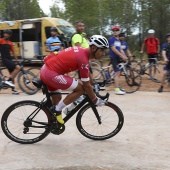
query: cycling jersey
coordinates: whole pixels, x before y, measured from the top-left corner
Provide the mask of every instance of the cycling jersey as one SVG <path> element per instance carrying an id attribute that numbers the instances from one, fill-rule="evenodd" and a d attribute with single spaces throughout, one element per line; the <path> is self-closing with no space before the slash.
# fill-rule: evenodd
<path id="1" fill-rule="evenodd" d="M 147 54 L 157 54 L 158 45 L 160 45 L 159 39 L 155 38 L 146 38 L 144 41 L 145 44 L 147 49 Z"/>
<path id="2" fill-rule="evenodd" d="M 123 50 L 126 55 L 128 49 L 128 45 L 127 42 L 123 41 L 121 41 L 121 47 Z"/>
<path id="3" fill-rule="evenodd" d="M 166 51 L 166 55 L 169 60 L 170 60 L 170 43 L 166 42 L 168 43 L 164 43 L 162 46 L 162 51 Z"/>
<path id="4" fill-rule="evenodd" d="M 2 59 L 5 58 L 9 58 L 10 59 L 11 58 L 10 54 L 10 50 L 12 52 L 14 52 L 14 50 L 13 43 L 10 41 L 8 41 L 2 38 L 0 38 L 0 51 Z"/>
<path id="5" fill-rule="evenodd" d="M 72 47 L 73 45 L 74 47 L 76 43 L 80 43 L 81 47 L 88 48 L 89 48 L 89 45 L 87 40 L 84 36 L 83 38 L 83 35 L 76 33 L 78 34 L 74 34 L 71 40 Z"/>
<path id="6" fill-rule="evenodd" d="M 71 47 L 62 51 L 56 55 L 53 53 L 48 56 L 44 60 L 47 67 L 51 70 L 63 75 L 70 72 L 78 70 L 80 71 L 81 80 L 84 81 L 89 81 L 89 49 L 87 49 L 79 47 Z"/>
<path id="7" fill-rule="evenodd" d="M 46 42 L 46 47 L 47 45 L 49 49 L 53 51 L 57 50 L 58 51 L 61 47 L 61 42 L 59 38 L 57 37 L 51 37 L 49 38 L 48 38 Z"/>
<path id="8" fill-rule="evenodd" d="M 110 37 L 108 41 L 109 41 L 109 46 L 110 48 L 109 53 L 111 58 L 120 57 L 112 51 L 111 47 L 113 46 L 120 52 L 121 47 L 121 43 L 120 40 L 112 36 L 113 37 Z"/>

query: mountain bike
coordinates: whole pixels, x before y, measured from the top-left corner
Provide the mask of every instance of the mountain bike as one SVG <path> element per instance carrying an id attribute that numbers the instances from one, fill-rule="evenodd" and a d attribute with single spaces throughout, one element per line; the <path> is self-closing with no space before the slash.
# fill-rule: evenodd
<path id="1" fill-rule="evenodd" d="M 139 74 L 144 75 L 146 74 L 151 80 L 157 83 L 160 83 L 161 81 L 162 76 L 161 71 L 163 67 L 162 63 L 158 62 L 158 59 L 156 58 L 149 58 L 155 61 L 151 63 L 147 62 L 148 63 L 144 62 L 148 59 L 142 59 L 138 61 L 134 60 L 131 63 L 131 65 Z M 154 73 L 154 69 L 156 69 L 156 78 L 154 74 Z"/>
<path id="2" fill-rule="evenodd" d="M 48 90 L 46 85 L 40 80 L 34 80 L 34 85 L 38 88 L 42 89 L 43 93 L 46 97 L 40 102 L 35 101 L 31 100 L 27 100 L 18 102 L 12 105 L 3 113 L 1 121 L 1 126 L 4 133 L 8 138 L 15 142 L 23 144 L 30 144 L 38 142 L 42 140 L 46 137 L 51 133 L 57 135 L 62 134 L 65 130 L 65 126 L 69 119 L 78 112 L 76 119 L 77 128 L 81 134 L 87 138 L 94 140 L 103 140 L 108 139 L 116 135 L 121 129 L 123 125 L 124 121 L 124 117 L 122 112 L 119 107 L 109 101 L 109 92 L 104 96 L 100 96 L 99 92 L 105 85 L 105 83 L 95 84 L 94 86 L 94 90 L 97 96 L 104 100 L 105 100 L 105 105 L 101 107 L 97 107 L 90 99 L 86 94 L 84 99 L 72 110 L 64 117 L 65 124 L 61 124 L 56 121 L 56 117 L 53 113 L 53 107 L 52 102 L 50 97 L 56 93 L 50 93 Z M 65 92 L 64 95 L 69 93 Z"/>
<path id="3" fill-rule="evenodd" d="M 133 93 L 137 91 L 141 87 L 142 79 L 141 75 L 128 64 L 128 60 L 126 63 L 123 63 L 123 62 L 119 64 L 119 69 L 121 73 L 120 80 L 119 79 L 120 89 L 126 92 L 127 93 Z M 116 74 L 114 71 L 112 66 L 110 62 L 109 65 L 106 67 L 102 67 L 102 70 L 94 69 L 94 73 L 95 73 L 93 77 L 94 79 L 99 81 L 100 80 L 108 80 L 109 82 L 110 83 L 114 78 Z"/>

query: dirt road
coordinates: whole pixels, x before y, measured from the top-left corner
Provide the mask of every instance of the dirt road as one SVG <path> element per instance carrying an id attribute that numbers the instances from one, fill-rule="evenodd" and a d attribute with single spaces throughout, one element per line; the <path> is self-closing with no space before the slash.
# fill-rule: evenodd
<path id="1" fill-rule="evenodd" d="M 82 136 L 76 128 L 75 121 L 75 117 L 70 120 L 66 125 L 66 130 L 61 136 L 56 136 L 51 134 L 45 139 L 43 141 L 33 145 L 25 145 L 17 144 L 11 141 L 3 134 L 0 128 L 0 170 L 58 170 L 138 170 L 170 170 L 170 109 L 169 105 L 170 99 L 170 93 L 166 92 L 161 94 L 154 92 L 138 92 L 130 95 L 120 96 L 116 96 L 111 92 L 110 100 L 119 106 L 123 111 L 125 118 L 125 122 L 123 127 L 119 134 L 113 138 L 105 141 L 92 141 Z M 39 93 L 33 96 L 29 96 L 22 94 L 16 97 L 16 96 L 8 94 L 0 94 L 0 117 L 6 108 L 11 104 L 17 101 L 28 99 L 33 99 L 39 101 L 42 99 L 42 94 Z"/>

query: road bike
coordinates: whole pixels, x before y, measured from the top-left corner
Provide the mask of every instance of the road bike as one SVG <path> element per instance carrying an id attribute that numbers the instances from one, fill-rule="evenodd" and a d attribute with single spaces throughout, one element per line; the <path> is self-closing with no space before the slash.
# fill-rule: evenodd
<path id="1" fill-rule="evenodd" d="M 42 140 L 46 137 L 51 133 L 58 135 L 62 134 L 65 130 L 65 126 L 69 119 L 78 112 L 76 119 L 77 128 L 82 135 L 90 139 L 95 140 L 103 140 L 108 139 L 116 135 L 121 129 L 123 125 L 124 121 L 124 117 L 122 112 L 119 107 L 109 101 L 109 92 L 104 96 L 99 95 L 99 90 L 102 90 L 105 86 L 105 82 L 98 84 L 94 84 L 94 90 L 97 96 L 104 100 L 105 100 L 105 105 L 101 107 L 97 107 L 90 99 L 86 94 L 84 99 L 72 110 L 64 117 L 65 124 L 61 124 L 56 121 L 55 113 L 54 115 L 53 111 L 53 107 L 51 99 L 51 96 L 58 93 L 50 93 L 48 90 L 46 85 L 40 80 L 34 80 L 34 84 L 37 88 L 41 88 L 45 97 L 41 102 L 30 100 L 21 101 L 16 103 L 12 105 L 3 113 L 1 121 L 1 126 L 4 133 L 9 139 L 15 142 L 23 144 L 30 144 L 38 142 Z M 65 92 L 64 94 L 69 94 Z"/>
<path id="2" fill-rule="evenodd" d="M 162 76 L 161 71 L 163 68 L 163 67 L 162 63 L 158 62 L 158 59 L 156 58 L 149 58 L 155 62 L 148 63 L 150 62 L 147 62 L 146 64 L 146 60 L 148 59 L 142 59 L 142 58 L 141 56 L 141 60 L 138 61 L 136 60 L 131 61 L 131 65 L 139 74 L 144 75 L 148 75 L 149 79 L 150 79 L 155 82 L 158 83 L 162 82 L 161 81 Z M 154 75 L 154 68 L 156 71 L 156 75 Z"/>
<path id="3" fill-rule="evenodd" d="M 126 92 L 127 93 L 133 93 L 137 91 L 141 87 L 142 79 L 141 75 L 128 64 L 128 60 L 126 63 L 123 63 L 123 62 L 119 64 L 119 69 L 121 73 L 120 80 L 119 79 L 120 88 L 121 90 Z M 112 66 L 110 62 L 107 67 L 102 67 L 102 69 L 101 70 L 95 69 L 93 69 L 93 77 L 97 82 L 97 80 L 99 81 L 103 80 L 103 79 L 108 81 L 109 84 L 113 80 L 116 74 L 114 71 Z"/>

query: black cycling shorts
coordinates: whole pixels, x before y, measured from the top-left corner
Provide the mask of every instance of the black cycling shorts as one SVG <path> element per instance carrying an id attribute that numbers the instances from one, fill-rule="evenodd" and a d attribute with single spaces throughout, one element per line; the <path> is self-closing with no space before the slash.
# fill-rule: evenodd
<path id="1" fill-rule="evenodd" d="M 148 54 L 148 61 L 150 64 L 153 63 L 155 64 L 156 62 L 157 61 L 151 58 L 158 58 L 158 55 L 156 54 Z"/>
<path id="2" fill-rule="evenodd" d="M 7 68 L 11 74 L 15 69 L 16 67 L 16 65 L 12 59 L 4 58 L 2 58 L 2 62 L 5 67 L 7 67 Z"/>
<path id="3" fill-rule="evenodd" d="M 119 65 L 122 61 L 120 57 L 113 57 L 115 58 L 111 58 L 111 63 L 113 66 L 114 71 L 116 72 L 120 71 L 119 66 Z"/>

